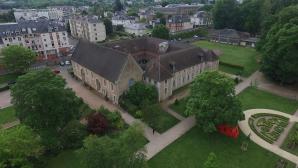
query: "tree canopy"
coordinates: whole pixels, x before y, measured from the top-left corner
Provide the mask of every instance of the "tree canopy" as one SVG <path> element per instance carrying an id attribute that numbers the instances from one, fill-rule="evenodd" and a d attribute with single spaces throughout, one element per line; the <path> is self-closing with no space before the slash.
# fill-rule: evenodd
<path id="1" fill-rule="evenodd" d="M 32 160 L 39 158 L 42 155 L 43 151 L 43 146 L 42 148 L 40 137 L 32 131 L 29 127 L 23 125 L 12 128 L 14 129 L 0 130 L 0 167 L 32 167 Z"/>
<path id="2" fill-rule="evenodd" d="M 237 125 L 238 120 L 242 119 L 244 117 L 241 109 L 241 105 L 235 94 L 235 85 L 233 80 L 220 73 L 216 71 L 208 71 L 203 73 L 196 78 L 191 86 L 191 94 L 188 102 L 187 103 L 187 108 L 186 113 L 191 114 L 195 114 L 197 119 L 197 124 L 206 132 L 212 132 L 216 131 L 216 126 L 222 124 L 227 124 L 232 126 Z"/>
<path id="3" fill-rule="evenodd" d="M 120 11 L 124 9 L 123 5 L 120 0 L 115 0 L 114 5 L 114 11 Z"/>
<path id="4" fill-rule="evenodd" d="M 103 21 L 106 29 L 106 33 L 107 35 L 111 35 L 113 32 L 113 26 L 111 20 L 107 18 L 106 17 Z"/>
<path id="5" fill-rule="evenodd" d="M 154 27 L 152 32 L 152 36 L 155 37 L 163 39 L 169 39 L 169 31 L 166 26 L 162 24 L 163 25 L 158 25 Z"/>
<path id="6" fill-rule="evenodd" d="M 275 16 L 274 23 L 270 26 L 268 25 L 269 30 L 264 39 L 262 43 L 261 51 L 263 55 L 262 59 L 261 68 L 262 72 L 270 78 L 283 84 L 288 83 L 298 83 L 298 56 L 297 58 L 298 48 L 298 5 L 295 6 L 291 6 L 283 9 L 279 14 Z"/>
<path id="7" fill-rule="evenodd" d="M 80 149 L 80 155 L 81 153 L 83 163 L 86 167 L 93 168 L 142 168 L 146 167 L 146 163 L 144 154 L 140 153 L 136 153 L 141 147 L 144 144 L 143 131 L 139 125 L 133 125 L 122 133 L 119 137 L 113 138 L 106 136 L 100 137 L 94 136 L 90 136 L 84 140 L 84 147 Z"/>
<path id="8" fill-rule="evenodd" d="M 36 57 L 36 53 L 35 53 L 31 50 L 27 48 L 22 47 L 17 45 L 14 45 L 6 47 L 2 50 L 3 58 L 3 62 L 6 68 L 15 73 L 21 74 L 28 70 L 30 67 L 35 61 Z"/>
<path id="9" fill-rule="evenodd" d="M 46 137 L 41 139 L 46 141 L 51 139 L 55 137 L 61 129 L 65 127 L 68 122 L 74 119 L 78 119 L 80 117 L 79 108 L 81 103 L 79 99 L 76 97 L 74 92 L 70 89 L 65 87 L 66 85 L 65 81 L 59 76 L 55 74 L 49 69 L 42 69 L 44 70 L 33 71 L 26 74 L 18 78 L 16 84 L 12 88 L 11 92 L 12 98 L 12 102 L 14 105 L 16 110 L 16 114 L 22 123 L 29 126 L 35 130 L 43 137 Z"/>

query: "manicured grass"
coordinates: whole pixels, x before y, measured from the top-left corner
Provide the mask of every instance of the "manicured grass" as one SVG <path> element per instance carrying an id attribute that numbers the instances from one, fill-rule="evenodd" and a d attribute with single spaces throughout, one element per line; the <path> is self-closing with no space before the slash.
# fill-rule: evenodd
<path id="1" fill-rule="evenodd" d="M 207 41 L 199 41 L 194 43 L 195 45 L 203 48 L 220 50 L 223 54 L 219 58 L 221 62 L 223 62 L 231 64 L 243 66 L 244 68 L 243 76 L 248 76 L 254 72 L 259 68 L 257 61 L 260 56 L 260 55 L 255 49 L 251 48 L 245 48 L 243 47 L 230 45 L 226 44 L 214 43 Z M 220 66 L 220 69 L 228 73 L 238 74 L 239 70 L 232 67 L 222 66 Z"/>
<path id="2" fill-rule="evenodd" d="M 281 148 L 289 152 L 298 156 L 298 146 L 294 147 L 296 148 L 290 149 L 288 147 L 289 142 L 290 144 L 290 138 L 293 134 L 294 136 L 295 131 L 298 130 L 298 123 L 296 123 L 292 128 L 289 133 L 288 136 L 282 145 Z"/>
<path id="3" fill-rule="evenodd" d="M 84 168 L 81 163 L 78 154 L 77 155 L 76 150 L 67 150 L 60 153 L 60 154 L 55 157 L 52 158 L 48 160 L 48 166 L 47 164 L 46 168 Z"/>
<path id="4" fill-rule="evenodd" d="M 177 119 L 165 111 L 163 110 L 161 106 L 157 104 L 158 105 L 153 105 L 145 109 L 144 110 L 143 112 L 148 114 L 144 114 L 142 120 L 151 127 L 155 129 L 157 132 L 162 133 L 166 131 L 171 128 L 178 123 L 178 119 Z"/>
<path id="5" fill-rule="evenodd" d="M 7 108 L 0 109 L 0 125 L 10 122 L 11 122 L 17 119 L 15 115 L 15 111 L 13 106 L 9 106 L 11 107 L 5 107 Z"/>
<path id="6" fill-rule="evenodd" d="M 188 97 L 184 98 L 180 100 L 177 101 L 179 102 L 171 104 L 169 107 L 176 112 L 185 117 L 189 117 L 187 116 L 189 115 L 185 114 L 186 106 L 188 99 Z"/>
<path id="7" fill-rule="evenodd" d="M 4 75 L 0 75 L 0 84 L 2 84 L 6 83 L 10 81 L 16 80 L 17 76 L 18 75 L 12 74 L 8 74 Z"/>
<path id="8" fill-rule="evenodd" d="M 238 96 L 242 104 L 242 106 L 243 110 L 254 109 L 258 108 L 265 109 L 270 109 L 279 111 L 291 114 L 295 113 L 298 108 L 298 102 L 294 100 L 292 100 L 264 91 L 262 91 L 253 87 L 249 87 L 239 94 Z"/>
<path id="9" fill-rule="evenodd" d="M 216 154 L 218 163 L 220 168 L 274 168 L 275 165 L 279 157 L 255 144 L 253 142 L 249 142 L 248 149 L 245 153 L 241 149 L 242 142 L 247 138 L 242 134 L 237 141 L 219 134 L 206 134 L 202 132 L 203 131 L 196 127 L 190 131 L 177 140 L 162 151 L 150 160 L 149 161 L 149 168 L 202 168 L 205 161 L 206 161 L 207 157 L 210 152 L 214 152 Z M 294 168 L 294 164 L 290 163 L 291 165 L 287 166 L 287 168 Z"/>

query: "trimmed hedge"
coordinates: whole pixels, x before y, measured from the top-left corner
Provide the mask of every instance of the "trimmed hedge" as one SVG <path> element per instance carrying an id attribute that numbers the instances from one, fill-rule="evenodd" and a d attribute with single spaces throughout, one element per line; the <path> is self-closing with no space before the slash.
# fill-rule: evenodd
<path id="1" fill-rule="evenodd" d="M 191 38 L 196 35 L 206 37 L 208 33 L 206 29 L 204 28 L 198 28 L 192 31 L 187 32 L 183 32 L 172 35 L 170 35 L 170 39 L 179 39 L 179 38 L 183 39 L 187 38 Z"/>
<path id="2" fill-rule="evenodd" d="M 0 92 L 3 91 L 8 90 L 9 89 L 9 85 L 7 84 L 4 84 L 0 85 Z"/>

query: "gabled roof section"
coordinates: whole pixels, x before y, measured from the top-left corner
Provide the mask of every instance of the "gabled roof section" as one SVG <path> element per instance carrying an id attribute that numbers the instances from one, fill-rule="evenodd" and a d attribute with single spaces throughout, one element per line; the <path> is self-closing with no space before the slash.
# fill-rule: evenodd
<path id="1" fill-rule="evenodd" d="M 81 40 L 80 40 L 72 56 L 72 60 L 106 79 L 112 82 L 116 82 L 117 81 L 126 62 L 128 57 L 127 54 L 99 45 L 89 42 Z"/>

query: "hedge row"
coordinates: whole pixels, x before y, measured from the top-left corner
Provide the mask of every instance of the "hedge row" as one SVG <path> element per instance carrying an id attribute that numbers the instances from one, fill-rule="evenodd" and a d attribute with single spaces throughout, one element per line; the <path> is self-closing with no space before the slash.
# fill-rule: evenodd
<path id="1" fill-rule="evenodd" d="M 258 113 L 251 116 L 253 118 L 257 118 L 261 117 L 270 116 L 275 117 L 281 120 L 288 122 L 289 121 L 289 117 L 288 119 L 287 117 L 276 114 L 261 113 Z"/>
<path id="2" fill-rule="evenodd" d="M 7 84 L 2 84 L 4 85 L 0 85 L 0 92 L 3 91 L 8 90 L 9 89 L 9 85 Z"/>
<path id="3" fill-rule="evenodd" d="M 252 129 L 255 134 L 256 134 L 264 140 L 269 143 L 272 144 L 274 141 L 269 138 L 266 136 L 265 136 L 256 130 L 255 126 L 254 128 L 253 121 L 254 121 L 251 117 L 249 120 L 249 125 L 251 129 Z"/>
<path id="4" fill-rule="evenodd" d="M 194 30 L 193 31 L 183 32 L 171 35 L 170 34 L 170 39 L 177 39 L 181 38 L 182 39 L 187 38 L 191 38 L 196 35 L 199 36 L 203 36 L 203 37 L 207 36 L 208 33 L 206 29 L 204 28 L 198 28 Z"/>
<path id="5" fill-rule="evenodd" d="M 244 66 L 243 66 L 236 64 L 229 63 L 220 61 L 219 64 L 222 65 L 231 67 L 236 68 L 242 71 L 244 71 Z"/>

